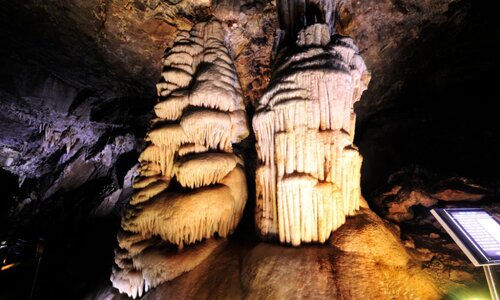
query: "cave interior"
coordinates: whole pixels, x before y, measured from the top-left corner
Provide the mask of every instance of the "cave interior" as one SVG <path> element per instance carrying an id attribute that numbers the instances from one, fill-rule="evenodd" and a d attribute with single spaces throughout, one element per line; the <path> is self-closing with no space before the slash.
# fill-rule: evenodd
<path id="1" fill-rule="evenodd" d="M 188 30 L 197 22 L 214 18 L 220 20 L 226 37 L 224 41 L 237 73 L 248 121 L 255 115 L 258 102 L 271 82 L 273 66 L 280 48 L 292 42 L 303 27 L 316 23 L 328 23 L 331 32 L 352 38 L 371 75 L 370 84 L 353 109 L 357 115 L 354 142 L 363 158 L 361 169 L 361 193 L 383 224 L 393 230 L 412 259 L 419 260 L 420 268 L 448 278 L 461 292 L 440 293 L 450 299 L 463 299 L 458 295 L 488 295 L 482 269 L 474 268 L 430 215 L 430 209 L 437 207 L 482 207 L 500 220 L 500 129 L 495 101 L 496 85 L 499 81 L 500 21 L 492 4 L 469 0 L 293 1 L 244 0 L 240 1 L 166 0 L 78 0 L 28 1 L 3 1 L 0 11 L 0 62 L 0 179 L 4 190 L 0 205 L 0 241 L 19 248 L 18 258 L 22 263 L 9 270 L 0 270 L 0 299 L 27 299 L 33 291 L 35 299 L 102 298 L 107 293 L 118 299 L 125 297 L 109 287 L 122 214 L 133 192 L 133 181 L 138 171 L 137 164 L 157 101 L 155 85 L 160 77 L 162 56 L 172 47 L 177 30 Z M 248 200 L 240 222 L 221 256 L 231 258 L 254 249 L 247 261 L 255 260 L 267 253 L 256 231 L 254 218 L 255 200 L 256 139 L 250 126 L 250 135 L 233 148 L 245 161 L 248 190 Z M 257 280 L 243 288 L 245 297 L 259 299 Z M 176 288 L 173 282 L 150 292 L 145 297 L 155 298 L 154 291 L 166 294 Z M 35 248 L 44 244 L 43 260 L 37 261 Z M 282 256 L 293 256 L 291 247 L 284 246 Z M 187 290 L 192 277 L 177 284 Z M 41 263 L 35 286 L 32 290 L 37 263 Z M 331 272 L 341 278 L 332 262 Z M 342 297 L 342 287 L 338 287 L 337 297 Z M 340 233 L 336 242 L 344 246 Z"/>

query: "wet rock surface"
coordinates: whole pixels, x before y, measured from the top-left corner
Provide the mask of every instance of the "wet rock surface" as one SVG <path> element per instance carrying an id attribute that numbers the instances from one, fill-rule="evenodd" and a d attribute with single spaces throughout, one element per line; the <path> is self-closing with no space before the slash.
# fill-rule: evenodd
<path id="1" fill-rule="evenodd" d="M 348 218 L 347 222 L 334 233 L 327 244 L 303 246 L 299 248 L 287 247 L 265 243 L 241 243 L 237 236 L 222 244 L 202 263 L 190 272 L 160 286 L 144 295 L 142 299 L 156 299 L 168 296 L 173 299 L 211 299 L 215 298 L 228 299 L 301 299 L 310 297 L 324 299 L 355 299 L 367 297 L 371 299 L 440 299 L 446 295 L 450 296 L 467 294 L 466 285 L 473 283 L 476 277 L 470 274 L 470 268 L 463 268 L 463 260 L 448 257 L 432 252 L 426 248 L 405 247 L 400 243 L 398 230 L 366 208 L 362 208 L 358 215 Z M 121 296 L 111 290 L 97 292 L 118 300 Z"/>

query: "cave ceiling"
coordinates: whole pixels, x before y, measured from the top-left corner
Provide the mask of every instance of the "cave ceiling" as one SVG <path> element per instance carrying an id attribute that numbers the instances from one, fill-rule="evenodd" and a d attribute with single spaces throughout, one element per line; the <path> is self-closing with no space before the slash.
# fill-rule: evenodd
<path id="1" fill-rule="evenodd" d="M 35 1 L 7 2 L 2 5 L 2 26 L 0 32 L 4 46 L 1 50 L 3 62 L 33 65 L 46 71 L 79 90 L 87 89 L 120 95 L 140 94 L 144 96 L 154 96 L 153 87 L 159 77 L 161 57 L 166 47 L 171 47 L 176 29 L 188 29 L 195 19 L 212 14 L 224 21 L 227 26 L 228 40 L 240 72 L 248 100 L 254 102 L 259 90 L 265 86 L 277 28 L 275 2 L 267 1 L 182 1 L 128 1 L 110 0 L 70 1 L 60 0 L 56 1 Z M 460 30 L 465 28 L 466 20 L 473 10 L 471 2 L 455 0 L 426 1 L 404 0 L 382 1 L 356 1 L 347 0 L 339 2 L 339 17 L 336 25 L 338 33 L 351 36 L 356 41 L 372 75 L 370 88 L 357 108 L 361 121 L 392 103 L 419 70 L 436 61 L 449 49 L 436 49 L 425 62 L 420 59 L 423 54 L 409 48 L 432 41 L 435 28 L 451 27 Z"/>
<path id="2" fill-rule="evenodd" d="M 270 69 L 280 35 L 275 1 L 182 1 L 59 0 L 55 1 L 2 1 L 0 37 L 3 45 L 0 50 L 2 105 L 0 123 L 3 133 L 1 159 L 6 170 L 22 178 L 38 178 L 54 169 L 54 162 L 61 163 L 61 149 L 49 149 L 42 155 L 35 151 L 26 151 L 37 132 L 48 131 L 48 136 L 62 144 L 80 148 L 86 151 L 85 159 L 100 150 L 95 147 L 120 134 L 125 140 L 127 131 L 141 137 L 145 132 L 155 99 L 155 84 L 160 76 L 161 58 L 166 48 L 171 47 L 177 29 L 189 29 L 195 21 L 214 16 L 223 22 L 227 36 L 226 41 L 239 76 L 245 101 L 252 108 L 268 85 Z M 424 149 L 432 148 L 432 143 L 445 143 L 440 137 L 423 141 L 435 127 L 441 128 L 439 134 L 451 136 L 457 132 L 466 133 L 456 140 L 447 140 L 442 154 L 466 140 L 466 149 L 484 146 L 499 131 L 483 133 L 473 141 L 470 136 L 483 131 L 476 127 L 493 125 L 478 112 L 470 119 L 467 104 L 454 111 L 455 95 L 464 103 L 472 96 L 477 96 L 478 107 L 490 112 L 491 99 L 485 96 L 492 92 L 497 76 L 499 27 L 492 9 L 485 5 L 463 0 L 414 0 L 358 1 L 335 1 L 338 16 L 335 25 L 338 34 L 351 36 L 358 46 L 372 77 L 369 87 L 355 108 L 358 118 L 356 141 L 365 159 L 363 180 L 368 181 L 373 170 L 383 170 L 383 176 L 376 175 L 379 184 L 395 167 L 411 162 L 410 155 L 433 155 L 431 150 L 422 151 L 417 146 L 425 142 Z M 40 156 L 29 163 L 24 161 L 15 168 L 17 156 Z M 457 116 L 452 129 L 448 128 L 448 119 L 439 117 L 444 113 Z M 71 126 L 83 136 L 77 137 L 64 130 Z M 6 167 L 5 161 L 14 158 L 14 167 Z M 46 125 L 56 119 L 60 122 L 52 128 Z M 454 124 L 464 119 L 469 120 L 460 127 Z M 73 126 L 75 120 L 83 121 L 79 126 Z M 60 137 L 52 137 L 54 132 L 60 132 Z M 385 162 L 390 157 L 394 165 Z M 496 143 L 489 151 L 499 148 Z M 485 168 L 492 164 L 483 161 Z M 416 136 L 408 138 L 408 131 Z"/>

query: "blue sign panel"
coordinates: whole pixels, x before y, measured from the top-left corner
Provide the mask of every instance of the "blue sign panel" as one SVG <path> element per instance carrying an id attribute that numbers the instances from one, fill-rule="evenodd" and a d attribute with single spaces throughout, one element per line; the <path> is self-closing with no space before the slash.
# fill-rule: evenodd
<path id="1" fill-rule="evenodd" d="M 482 209 L 470 208 L 451 208 L 449 209 L 433 209 L 431 212 L 459 246 L 475 266 L 479 266 L 500 264 L 500 225 L 489 213 Z"/>

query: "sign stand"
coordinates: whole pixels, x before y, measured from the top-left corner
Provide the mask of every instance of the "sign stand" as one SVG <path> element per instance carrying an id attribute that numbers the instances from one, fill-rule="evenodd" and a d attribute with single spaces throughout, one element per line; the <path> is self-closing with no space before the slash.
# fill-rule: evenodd
<path id="1" fill-rule="evenodd" d="M 500 224 L 489 213 L 482 209 L 474 208 L 452 208 L 448 209 L 432 209 L 431 212 L 464 253 L 471 261 L 476 266 L 483 266 L 491 296 L 493 300 L 500 300 L 500 290 L 494 266 L 500 264 Z"/>
<path id="2" fill-rule="evenodd" d="M 500 300 L 499 296 L 500 292 L 500 287 L 499 287 L 495 269 L 493 265 L 487 265 L 483 266 L 488 285 L 492 299 L 493 300 Z"/>

